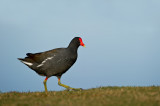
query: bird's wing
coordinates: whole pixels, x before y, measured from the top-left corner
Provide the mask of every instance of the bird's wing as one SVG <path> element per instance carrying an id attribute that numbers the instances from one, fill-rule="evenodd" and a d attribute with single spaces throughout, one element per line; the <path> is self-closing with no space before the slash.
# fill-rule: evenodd
<path id="1" fill-rule="evenodd" d="M 45 52 L 35 53 L 29 53 L 25 54 L 29 57 L 25 57 L 26 60 L 33 61 L 37 63 L 41 63 L 43 61 L 47 58 L 55 55 L 60 52 L 61 48 L 57 48 L 57 49 L 50 50 Z"/>

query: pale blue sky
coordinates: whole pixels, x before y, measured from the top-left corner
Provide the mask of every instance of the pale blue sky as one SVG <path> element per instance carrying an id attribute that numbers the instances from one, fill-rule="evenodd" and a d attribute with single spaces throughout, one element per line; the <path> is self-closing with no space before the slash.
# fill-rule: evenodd
<path id="1" fill-rule="evenodd" d="M 71 0 L 68 1 L 64 0 L 59 1 L 53 0 L 0 0 L 0 55 L 1 59 L 0 64 L 1 67 L 0 72 L 0 91 L 4 92 L 13 91 L 44 91 L 43 83 L 44 77 L 40 76 L 16 59 L 19 57 L 25 57 L 25 54 L 29 52 L 33 53 L 40 52 L 60 47 L 66 47 L 74 36 L 81 36 L 87 48 L 80 47 L 78 51 L 79 53 L 79 57 L 76 63 L 69 71 L 62 76 L 62 83 L 70 85 L 72 87 L 79 87 L 85 89 L 102 86 L 149 86 L 156 85 L 160 86 L 160 12 L 159 14 L 160 6 L 160 0 L 134 0 L 130 1 L 122 0 L 83 0 L 79 1 Z M 57 77 L 50 77 L 47 83 L 49 90 L 63 90 L 65 89 L 57 85 Z"/>

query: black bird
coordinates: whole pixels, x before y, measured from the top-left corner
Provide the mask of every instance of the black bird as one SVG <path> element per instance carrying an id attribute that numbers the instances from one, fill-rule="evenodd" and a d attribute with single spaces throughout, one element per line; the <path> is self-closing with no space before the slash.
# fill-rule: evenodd
<path id="1" fill-rule="evenodd" d="M 80 45 L 84 47 L 86 47 L 85 46 L 81 38 L 80 37 L 76 37 L 72 39 L 72 40 L 67 48 L 58 48 L 51 50 L 43 52 L 37 53 L 26 53 L 27 57 L 23 58 L 18 58 L 19 60 L 33 70 L 38 74 L 46 77 L 44 81 L 45 92 L 47 92 L 47 88 L 46 83 L 48 78 L 52 76 L 56 76 L 58 79 L 58 85 L 64 87 L 69 90 L 81 90 L 78 88 L 72 88 L 69 86 L 65 85 L 60 82 L 60 79 L 62 75 L 63 74 L 76 62 L 78 54 L 77 53 L 78 48 Z"/>

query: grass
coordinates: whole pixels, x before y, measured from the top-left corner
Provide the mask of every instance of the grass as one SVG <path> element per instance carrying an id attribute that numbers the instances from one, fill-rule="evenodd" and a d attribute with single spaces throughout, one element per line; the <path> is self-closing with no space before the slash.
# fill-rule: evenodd
<path id="1" fill-rule="evenodd" d="M 154 86 L 150 87 L 104 87 L 96 88 L 80 91 L 51 91 L 47 93 L 41 92 L 22 92 L 24 93 L 16 92 L 0 93 L 0 106 L 22 106 L 20 105 L 29 106 L 160 106 L 160 87 L 157 87 Z"/>

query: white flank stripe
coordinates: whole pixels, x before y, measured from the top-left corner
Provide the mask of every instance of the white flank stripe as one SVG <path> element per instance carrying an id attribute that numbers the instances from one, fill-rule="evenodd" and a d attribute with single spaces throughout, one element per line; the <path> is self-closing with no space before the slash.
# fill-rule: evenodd
<path id="1" fill-rule="evenodd" d="M 27 65 L 32 66 L 34 64 L 24 61 L 22 61 L 23 63 Z"/>
<path id="2" fill-rule="evenodd" d="M 38 67 L 42 67 L 40 66 L 44 65 L 44 63 L 48 60 L 50 60 L 54 57 L 49 57 L 42 62 L 42 63 L 37 66 Z"/>

